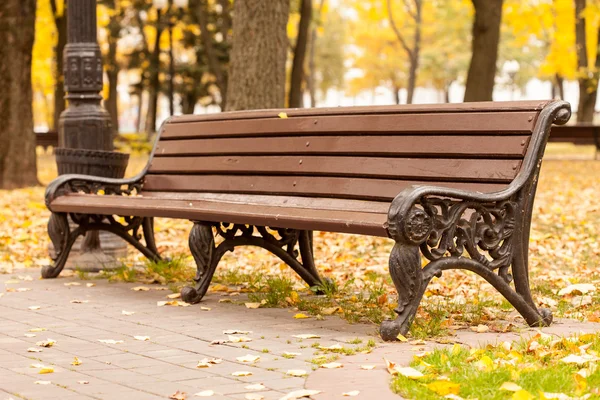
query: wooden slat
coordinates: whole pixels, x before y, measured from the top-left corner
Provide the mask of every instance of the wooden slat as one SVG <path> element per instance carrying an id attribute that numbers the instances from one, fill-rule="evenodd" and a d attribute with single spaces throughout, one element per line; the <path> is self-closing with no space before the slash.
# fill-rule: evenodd
<path id="1" fill-rule="evenodd" d="M 144 194 L 148 191 L 203 192 L 232 193 L 277 194 L 288 194 L 298 196 L 319 196 L 390 201 L 404 189 L 412 185 L 432 185 L 485 193 L 495 192 L 506 188 L 506 184 L 464 183 L 448 182 L 404 181 L 355 178 L 317 177 L 247 176 L 206 175 L 198 176 L 166 175 L 154 175 L 150 174 L 145 177 Z"/>
<path id="2" fill-rule="evenodd" d="M 464 133 L 478 134 L 482 132 L 500 132 L 504 134 L 521 134 L 531 132 L 537 112 L 515 111 L 517 112 L 471 113 L 447 113 L 376 115 L 355 115 L 279 118 L 275 115 L 271 118 L 244 120 L 234 120 L 181 123 L 168 123 L 164 125 L 160 140 L 180 138 L 231 136 L 304 135 L 308 134 L 333 135 L 341 133 L 350 134 L 359 134 L 374 133 L 395 135 L 401 132 L 420 133 L 431 132 L 451 134 Z"/>
<path id="3" fill-rule="evenodd" d="M 337 115 L 400 114 L 429 113 L 462 113 L 475 111 L 485 113 L 503 111 L 539 111 L 551 101 L 545 100 L 536 100 L 532 101 L 481 102 L 436 104 L 422 104 L 382 106 L 341 107 L 319 108 L 310 108 L 254 110 L 226 112 L 204 115 L 186 115 L 173 117 L 169 123 L 179 123 L 242 119 L 253 119 L 273 117 L 283 112 L 289 117 L 306 116 L 328 116 Z"/>
<path id="4" fill-rule="evenodd" d="M 523 157 L 525 153 L 530 136 L 429 136 L 423 137 L 410 135 L 408 136 L 321 136 L 254 138 L 225 138 L 161 141 L 156 148 L 155 157 L 172 156 L 244 154 L 334 154 L 340 154 L 400 156 L 427 156 L 458 157 L 462 156 L 491 157 Z"/>
<path id="5" fill-rule="evenodd" d="M 441 159 L 352 157 L 301 156 L 202 156 L 198 157 L 163 157 L 152 159 L 150 173 L 172 173 L 183 174 L 214 173 L 249 174 L 339 176 L 349 176 L 378 177 L 399 179 L 406 178 L 423 178 L 445 180 L 472 180 L 490 182 L 510 182 L 515 176 L 522 161 L 514 160 Z"/>
<path id="6" fill-rule="evenodd" d="M 384 225 L 387 220 L 387 214 L 366 213 L 347 211 L 339 211 L 285 207 L 262 206 L 243 204 L 201 201 L 173 200 L 166 201 L 159 198 L 85 195 L 81 194 L 72 194 L 59 197 L 51 203 L 51 209 L 55 212 L 67 212 L 109 215 L 144 216 L 174 218 L 218 222 L 225 222 L 309 230 L 322 230 L 334 232 L 362 234 L 376 236 L 388 236 Z"/>
<path id="7" fill-rule="evenodd" d="M 264 206 L 301 208 L 306 209 L 334 210 L 341 211 L 352 211 L 370 213 L 387 214 L 390 204 L 390 202 L 341 199 L 331 198 L 321 198 L 307 197 L 252 194 L 210 193 L 189 193 L 167 192 L 142 192 L 142 197 L 155 198 L 159 198 L 167 201 L 172 200 L 197 201 L 225 203 L 231 203 Z"/>

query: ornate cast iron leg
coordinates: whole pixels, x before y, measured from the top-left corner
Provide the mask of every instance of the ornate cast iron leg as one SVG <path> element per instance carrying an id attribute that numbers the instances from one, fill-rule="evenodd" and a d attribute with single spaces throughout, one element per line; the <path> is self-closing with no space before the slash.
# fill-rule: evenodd
<path id="1" fill-rule="evenodd" d="M 156 255 L 159 259 L 159 253 L 156 245 L 154 233 L 154 218 L 150 217 L 144 217 L 142 224 L 142 229 L 146 245 L 146 248 Z"/>
<path id="2" fill-rule="evenodd" d="M 68 256 L 74 243 L 78 236 L 84 234 L 86 231 L 79 226 L 75 230 L 71 231 L 68 223 L 67 214 L 61 213 L 52 213 L 48 225 L 48 234 L 54 246 L 55 251 L 54 264 L 44 266 L 41 272 L 42 278 L 56 278 L 65 266 Z"/>
<path id="3" fill-rule="evenodd" d="M 391 253 L 389 263 L 389 268 L 390 274 L 398 293 L 398 306 L 395 311 L 399 316 L 394 320 L 383 321 L 381 325 L 380 332 L 382 339 L 388 341 L 396 340 L 398 334 L 406 335 L 414 318 L 428 282 L 424 278 L 421 267 L 419 246 L 400 243 L 396 243 Z"/>
<path id="4" fill-rule="evenodd" d="M 315 280 L 319 282 L 323 281 L 318 272 L 315 265 L 314 259 L 313 236 L 313 231 L 300 231 L 298 240 L 300 252 L 302 263 L 303 268 L 313 276 Z"/>
<path id="5" fill-rule="evenodd" d="M 199 222 L 195 222 L 189 237 L 189 246 L 197 266 L 197 272 L 194 281 L 195 283 L 193 287 L 184 287 L 181 292 L 181 297 L 185 302 L 194 304 L 200 302 L 207 290 L 209 286 L 217 266 L 219 260 L 224 252 L 219 252 L 221 256 L 218 256 L 215 246 L 213 230 L 210 224 Z"/>

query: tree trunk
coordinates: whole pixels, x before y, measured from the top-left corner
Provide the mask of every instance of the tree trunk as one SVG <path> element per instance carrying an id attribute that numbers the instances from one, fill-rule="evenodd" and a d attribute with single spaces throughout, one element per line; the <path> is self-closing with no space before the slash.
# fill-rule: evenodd
<path id="1" fill-rule="evenodd" d="M 55 50 L 55 56 L 56 68 L 54 72 L 55 79 L 54 96 L 54 110 L 53 119 L 51 127 L 54 130 L 58 130 L 58 123 L 60 116 L 66 107 L 64 85 L 64 64 L 63 55 L 64 49 L 67 43 L 67 6 L 68 0 L 64 0 L 63 14 L 59 16 L 56 6 L 55 0 L 51 0 L 51 4 L 57 33 L 57 44 Z"/>
<path id="2" fill-rule="evenodd" d="M 0 78 L 0 155 L 0 189 L 13 189 L 37 184 L 35 137 L 33 129 L 32 93 L 31 78 L 32 54 L 35 32 L 36 0 L 1 0 L 0 5 Z"/>
<path id="3" fill-rule="evenodd" d="M 578 81 L 579 85 L 579 99 L 577 113 L 577 123 L 589 122 L 593 122 L 598 88 L 598 79 L 599 75 L 597 69 L 600 64 L 600 52 L 598 52 L 595 62 L 596 71 L 591 71 L 587 55 L 586 21 L 582 14 L 586 6 L 586 0 L 575 0 L 575 11 L 576 25 L 575 29 L 576 37 L 576 45 L 578 69 L 581 73 Z"/>
<path id="4" fill-rule="evenodd" d="M 156 30 L 156 38 L 153 50 L 150 56 L 150 77 L 148 83 L 148 102 L 146 120 L 146 128 L 145 128 L 148 138 L 154 133 L 156 132 L 156 125 L 158 101 L 158 97 L 160 89 L 160 79 L 159 75 L 160 63 L 160 40 L 163 30 L 162 26 L 160 24 L 160 10 L 158 10 L 158 20 Z"/>
<path id="5" fill-rule="evenodd" d="M 407 42 L 397 26 L 392 11 L 392 0 L 387 0 L 388 16 L 390 24 L 401 45 L 404 49 L 409 59 L 409 76 L 407 86 L 407 104 L 412 104 L 413 100 L 414 92 L 416 88 L 417 74 L 419 61 L 421 38 L 422 8 L 422 0 L 413 0 L 414 4 L 414 10 L 410 10 L 408 5 L 405 3 L 407 9 L 415 24 L 415 29 L 412 47 L 408 46 Z"/>
<path id="6" fill-rule="evenodd" d="M 199 1 L 196 7 L 196 16 L 201 34 L 201 38 L 210 72 L 215 76 L 216 84 L 221 95 L 221 109 L 225 110 L 227 101 L 227 89 L 228 79 L 227 72 L 223 68 L 213 42 L 213 34 L 209 29 L 208 8 L 207 1 Z M 230 27 L 229 16 L 230 12 L 229 0 L 220 0 L 221 9 L 223 21 L 221 33 L 225 42 L 227 40 Z"/>
<path id="7" fill-rule="evenodd" d="M 290 108 L 299 108 L 304 106 L 303 101 L 304 64 L 309 35 L 309 29 L 312 18 L 312 0 L 301 0 L 300 13 L 300 19 L 298 25 L 298 33 L 294 51 L 293 63 L 292 67 L 290 85 L 290 89 L 288 101 Z"/>
<path id="8" fill-rule="evenodd" d="M 117 136 L 119 131 L 118 108 L 118 93 L 117 89 L 118 85 L 118 81 L 119 67 L 117 63 L 117 45 L 121 27 L 120 23 L 115 18 L 117 17 L 112 17 L 108 27 L 109 34 L 108 41 L 109 46 L 108 53 L 106 60 L 106 70 L 108 82 L 108 96 L 105 102 L 105 107 L 110 115 L 113 132 L 113 137 Z"/>
<path id="9" fill-rule="evenodd" d="M 472 55 L 467 78 L 464 101 L 466 102 L 481 101 L 491 101 L 493 93 L 500 36 L 500 30 L 502 15 L 502 10 L 503 0 L 472 0 L 475 10 L 475 14 L 472 32 Z"/>
<path id="10" fill-rule="evenodd" d="M 285 106 L 285 95 L 286 73 L 285 68 L 288 43 L 286 28 L 289 14 L 289 0 L 246 0 L 234 2 L 233 33 L 233 45 L 231 53 L 230 71 L 227 95 L 227 110 L 237 110 L 271 108 L 280 108 Z"/>
<path id="11" fill-rule="evenodd" d="M 318 36 L 317 33 L 317 24 L 313 23 L 310 34 L 309 49 L 309 76 L 307 81 L 310 99 L 310 107 L 312 108 L 316 107 L 316 67 L 315 60 Z M 318 13 L 318 20 L 320 25 L 320 23 L 325 3 L 325 0 L 321 0 L 320 3 Z"/>

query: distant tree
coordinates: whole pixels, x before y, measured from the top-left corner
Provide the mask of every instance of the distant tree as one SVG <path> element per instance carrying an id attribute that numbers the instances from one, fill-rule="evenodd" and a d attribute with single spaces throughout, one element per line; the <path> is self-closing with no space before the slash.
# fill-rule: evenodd
<path id="1" fill-rule="evenodd" d="M 31 72 L 32 66 L 32 54 L 35 32 L 36 0 L 1 0 L 0 5 L 0 147 L 0 189 L 10 189 L 37 184 L 36 168 L 35 137 L 33 131 L 32 86 Z"/>
<path id="2" fill-rule="evenodd" d="M 475 13 L 472 31 L 472 55 L 467 77 L 464 102 L 478 101 L 490 101 L 492 98 L 496 74 L 502 14 L 503 0 L 471 0 L 475 9 Z"/>
<path id="3" fill-rule="evenodd" d="M 409 61 L 407 91 L 407 103 L 412 104 L 417 81 L 417 74 L 419 66 L 419 61 L 421 46 L 422 18 L 423 0 L 404 1 L 404 8 L 410 20 L 412 20 L 413 29 L 412 40 L 409 42 L 397 25 L 394 17 L 392 0 L 387 0 L 387 8 L 389 21 L 394 33 L 407 55 Z"/>
<path id="4" fill-rule="evenodd" d="M 305 78 L 305 61 L 309 40 L 309 29 L 312 21 L 313 9 L 312 0 L 300 0 L 300 18 L 298 23 L 297 36 L 293 51 L 293 56 L 289 95 L 288 100 L 289 107 L 294 108 L 303 107 L 303 85 Z"/>
<path id="5" fill-rule="evenodd" d="M 597 12 L 588 12 L 593 10 L 587 8 L 586 0 L 575 0 L 575 19 L 576 17 L 575 31 L 579 89 L 579 99 L 577 111 L 577 122 L 593 122 L 596 102 L 598 91 L 598 84 L 600 76 L 600 52 L 597 48 L 594 54 L 588 54 L 588 41 L 586 25 L 594 23 L 588 20 L 597 19 Z M 597 36 L 594 41 L 599 43 L 600 37 L 600 28 L 597 28 Z M 594 64 L 590 63 L 591 58 Z"/>
<path id="6" fill-rule="evenodd" d="M 284 107 L 285 103 L 286 71 L 285 66 L 288 47 L 287 30 L 286 32 L 290 4 L 289 0 L 246 0 L 234 2 L 232 46 L 227 97 L 227 110 L 239 110 Z"/>
<path id="7" fill-rule="evenodd" d="M 63 53 L 64 49 L 67 43 L 67 17 L 66 8 L 68 4 L 68 0 L 49 0 L 56 29 L 56 34 L 57 40 L 55 48 L 55 68 L 54 72 L 55 76 L 54 103 L 54 115 L 52 123 L 54 129 L 58 129 L 58 125 L 59 117 L 65 109 L 66 104 L 65 100 L 64 81 L 64 75 L 63 66 L 64 68 Z"/>

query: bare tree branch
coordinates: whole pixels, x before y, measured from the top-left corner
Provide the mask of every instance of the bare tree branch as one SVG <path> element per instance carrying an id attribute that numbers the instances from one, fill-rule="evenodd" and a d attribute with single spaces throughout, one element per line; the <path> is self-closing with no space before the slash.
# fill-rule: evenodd
<path id="1" fill-rule="evenodd" d="M 413 55 L 413 51 L 412 50 L 408 45 L 405 40 L 398 28 L 395 22 L 393 15 L 391 0 L 387 0 L 388 15 L 391 26 L 400 43 L 411 59 L 412 59 Z"/>

